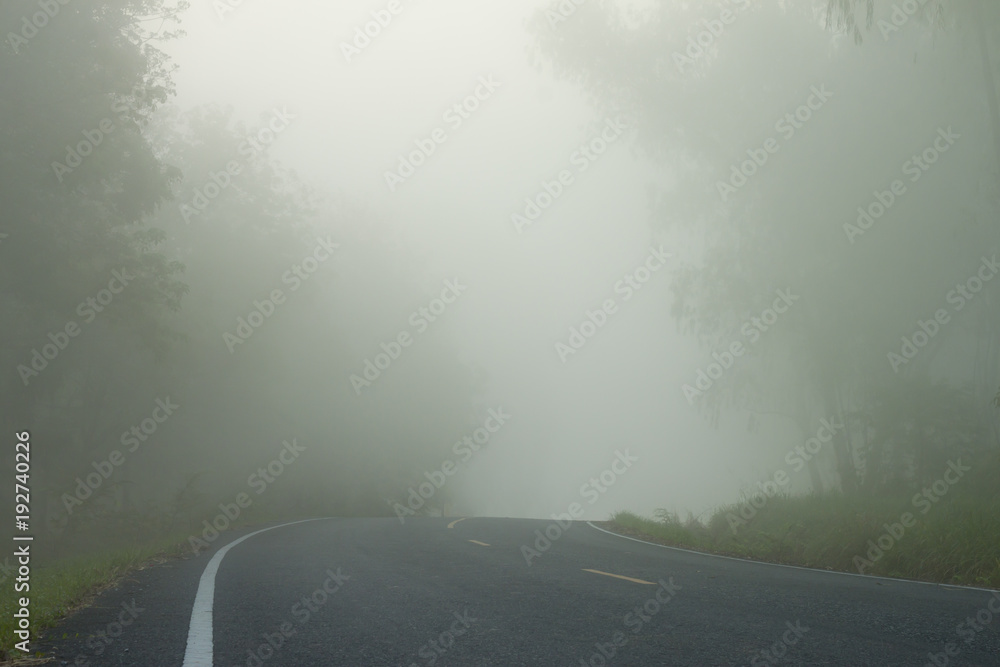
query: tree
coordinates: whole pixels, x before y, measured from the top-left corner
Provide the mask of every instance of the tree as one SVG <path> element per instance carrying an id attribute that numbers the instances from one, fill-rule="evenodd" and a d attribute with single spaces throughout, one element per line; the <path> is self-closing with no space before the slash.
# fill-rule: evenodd
<path id="1" fill-rule="evenodd" d="M 996 209 L 995 200 L 965 175 L 983 165 L 982 151 L 967 145 L 951 153 L 961 166 L 940 169 L 893 205 L 881 191 L 908 154 L 933 139 L 934 125 L 943 114 L 972 135 L 989 122 L 981 113 L 950 102 L 927 106 L 927 86 L 934 86 L 936 99 L 969 96 L 967 77 L 947 76 L 956 68 L 968 67 L 954 38 L 937 60 L 903 61 L 903 51 L 926 48 L 914 40 L 903 40 L 866 58 L 835 46 L 810 5 L 759 2 L 703 40 L 712 44 L 699 50 L 693 34 L 723 14 L 724 3 L 692 4 L 657 2 L 641 16 L 623 17 L 614 2 L 591 2 L 553 32 L 539 19 L 537 54 L 553 63 L 556 71 L 585 87 L 602 113 L 623 112 L 636 119 L 639 147 L 662 165 L 671 183 L 655 198 L 655 227 L 696 233 L 706 249 L 675 273 L 673 313 L 684 331 L 692 332 L 718 354 L 735 341 L 750 343 L 744 356 L 700 398 L 713 421 L 724 410 L 759 409 L 792 417 L 806 436 L 816 419 L 857 412 L 870 394 L 864 387 L 886 385 L 885 378 L 927 375 L 951 350 L 937 338 L 916 359 L 889 366 L 886 355 L 942 300 L 948 284 L 974 270 L 973 258 L 996 242 L 992 230 L 981 223 Z M 831 451 L 842 489 L 855 490 L 862 478 L 860 430 L 856 427 L 840 432 Z M 775 325 L 749 341 L 741 328 L 764 311 L 780 289 L 791 289 L 802 298 Z M 872 198 L 875 185 L 893 214 L 858 228 L 859 212 Z M 804 120 L 795 124 L 784 114 L 811 99 Z M 980 300 L 978 314 L 986 318 L 994 313 Z M 886 165 L 886 157 L 899 154 L 899 162 Z M 893 97 L 883 94 L 891 80 Z"/>
<path id="2" fill-rule="evenodd" d="M 993 57 L 990 52 L 987 25 L 995 26 L 1000 17 L 996 4 L 975 0 L 965 3 L 949 2 L 945 0 L 933 0 L 927 3 L 921 3 L 920 14 L 930 25 L 933 30 L 941 30 L 950 22 L 957 23 L 960 30 L 971 35 L 979 53 L 983 82 L 982 95 L 987 103 L 992 131 L 994 159 L 994 183 L 1000 175 L 1000 98 L 998 94 Z M 858 13 L 864 11 L 866 29 L 871 30 L 874 23 L 874 0 L 827 0 L 826 23 L 836 30 L 845 30 L 853 36 L 856 44 L 863 43 L 863 35 L 856 19 Z M 996 370 L 1000 365 L 1000 350 L 995 341 L 1000 332 L 1000 321 L 985 322 L 982 334 L 985 345 L 981 346 L 977 366 L 979 373 L 976 384 L 978 394 L 984 391 L 996 374 Z M 985 410 L 980 412 L 979 420 L 991 427 L 994 445 L 1000 448 L 1000 426 Z M 879 24 L 888 25 L 883 18 Z M 990 306 L 996 301 L 993 297 Z"/>
<path id="3" fill-rule="evenodd" d="M 179 175 L 160 162 L 142 130 L 150 114 L 172 94 L 169 64 L 154 44 L 178 35 L 165 29 L 176 23 L 187 3 L 164 0 L 118 0 L 114 2 L 56 4 L 58 12 L 43 22 L 37 2 L 19 0 L 0 4 L 0 23 L 14 27 L 0 46 L 0 76 L 7 92 L 0 104 L 0 197 L 5 205 L 0 252 L 0 318 L 4 323 L 0 388 L 0 422 L 13 431 L 37 423 L 37 435 L 63 444 L 65 451 L 43 450 L 33 460 L 39 470 L 62 467 L 70 458 L 67 454 L 83 455 L 109 411 L 108 381 L 113 374 L 106 362 L 127 358 L 132 343 L 161 353 L 172 336 L 164 318 L 178 308 L 186 287 L 178 279 L 183 266 L 158 251 L 164 233 L 146 223 L 146 216 L 170 196 L 170 185 Z M 111 281 L 128 283 L 101 315 L 85 301 L 101 295 Z M 109 330 L 112 336 L 95 340 Z"/>

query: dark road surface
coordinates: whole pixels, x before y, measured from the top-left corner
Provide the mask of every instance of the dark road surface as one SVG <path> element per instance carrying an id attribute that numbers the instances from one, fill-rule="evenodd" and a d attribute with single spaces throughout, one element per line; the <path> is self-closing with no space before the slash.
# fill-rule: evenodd
<path id="1" fill-rule="evenodd" d="M 136 572 L 50 633 L 38 648 L 58 657 L 56 665 L 217 666 L 504 666 L 659 665 L 682 666 L 782 665 L 893 666 L 1000 666 L 1000 593 L 768 565 L 674 550 L 613 535 L 580 521 L 563 530 L 553 521 L 488 518 L 378 519 L 321 519 L 221 535 L 207 552 Z M 538 540 L 546 529 L 557 538 L 548 543 Z"/>

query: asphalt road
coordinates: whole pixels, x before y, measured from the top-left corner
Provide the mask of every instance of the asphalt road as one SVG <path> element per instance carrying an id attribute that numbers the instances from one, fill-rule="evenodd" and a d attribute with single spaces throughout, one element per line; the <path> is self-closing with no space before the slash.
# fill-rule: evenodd
<path id="1" fill-rule="evenodd" d="M 322 519 L 221 535 L 209 551 L 137 572 L 51 632 L 38 648 L 55 655 L 60 665 L 215 666 L 505 666 L 658 665 L 707 667 L 716 665 L 979 666 L 1000 666 L 1000 593 L 753 563 L 666 548 L 608 534 L 582 521 L 557 530 L 553 521 L 475 518 L 460 520 L 441 518 L 381 519 Z M 547 529 L 556 539 L 547 544 L 537 539 Z"/>

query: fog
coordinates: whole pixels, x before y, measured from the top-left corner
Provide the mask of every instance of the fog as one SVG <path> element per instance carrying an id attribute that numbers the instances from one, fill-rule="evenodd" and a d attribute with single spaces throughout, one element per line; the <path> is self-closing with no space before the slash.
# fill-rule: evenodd
<path id="1" fill-rule="evenodd" d="M 0 229 L 5 429 L 33 433 L 34 473 L 48 531 L 81 539 L 91 525 L 123 527 L 155 519 L 170 529 L 200 524 L 217 505 L 253 488 L 256 519 L 303 515 L 550 517 L 581 501 L 591 521 L 621 510 L 701 515 L 753 493 L 779 469 L 789 472 L 788 492 L 872 492 L 911 482 L 955 451 L 996 451 L 1000 354 L 995 283 L 997 172 L 995 86 L 982 69 L 996 54 L 997 10 L 977 19 L 971 2 L 931 2 L 904 20 L 880 2 L 867 28 L 864 3 L 828 14 L 840 3 L 516 0 L 500 3 L 217 0 L 180 8 L 158 1 L 67 4 L 31 40 L 7 41 L 3 73 L 18 94 L 0 104 L 8 129 L 0 188 L 9 204 Z M 90 323 L 76 307 L 124 267 L 135 277 Z M 169 397 L 178 407 L 145 438 L 130 452 L 123 435 Z M 789 462 L 826 419 L 845 424 L 804 468 Z M 100 45 L 115 20 L 148 33 L 95 51 L 81 32 L 86 25 Z M 68 154 L 107 118 L 115 127 L 74 168 Z M 303 448 L 270 481 L 249 479 L 294 442 Z M 13 31 L 35 5 L 16 1 L 0 11 Z M 85 481 L 117 449 L 124 459 L 94 487 Z M 83 330 L 63 348 L 51 336 L 71 320 Z"/>
<path id="2" fill-rule="evenodd" d="M 434 328 L 435 335 L 452 340 L 459 357 L 489 374 L 483 405 L 502 406 L 513 415 L 510 427 L 458 480 L 471 511 L 490 515 L 546 518 L 578 498 L 578 487 L 610 464 L 616 448 L 629 447 L 643 462 L 607 500 L 589 510 L 595 519 L 615 507 L 631 506 L 647 512 L 666 505 L 699 512 L 732 494 L 737 470 L 754 460 L 744 440 L 737 447 L 727 446 L 741 432 L 715 433 L 686 405 L 662 397 L 676 393 L 677 379 L 691 373 L 684 360 L 698 349 L 675 332 L 666 311 L 668 278 L 661 274 L 619 314 L 586 359 L 561 361 L 553 345 L 594 306 L 613 296 L 615 283 L 643 262 L 652 243 L 679 257 L 682 250 L 650 232 L 646 186 L 658 178 L 657 171 L 623 141 L 595 160 L 559 205 L 519 233 L 509 219 L 557 170 L 578 168 L 569 159 L 601 123 L 579 90 L 530 65 L 525 53 L 533 43 L 523 24 L 545 3 L 513 3 L 491 8 L 444 2 L 433 7 L 406 6 L 371 46 L 347 62 L 339 47 L 382 6 L 335 8 L 316 2 L 294 7 L 250 4 L 224 16 L 205 6 L 184 23 L 189 38 L 172 53 L 178 65 L 178 104 L 192 106 L 225 100 L 250 120 L 254 110 L 285 106 L 298 112 L 295 127 L 276 144 L 273 154 L 318 186 L 358 197 L 387 219 L 408 255 L 421 258 L 420 271 L 429 289 L 451 274 L 469 285 L 469 295 Z M 435 128 L 446 129 L 449 139 L 411 179 L 390 193 L 383 174 Z M 499 86 L 457 129 L 443 113 L 478 88 L 482 76 Z M 402 304 L 372 335 L 389 337 L 406 322 L 407 305 Z M 386 398 L 372 396 L 389 413 L 397 410 Z M 440 433 L 446 443 L 460 434 Z M 346 27 L 333 35 L 330 26 Z"/>

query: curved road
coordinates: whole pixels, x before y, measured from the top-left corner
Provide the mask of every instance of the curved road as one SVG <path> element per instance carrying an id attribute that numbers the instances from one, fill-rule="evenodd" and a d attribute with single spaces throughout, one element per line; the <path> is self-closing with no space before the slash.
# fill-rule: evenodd
<path id="1" fill-rule="evenodd" d="M 754 563 L 656 546 L 607 533 L 583 521 L 563 529 L 555 521 L 473 518 L 459 520 L 442 518 L 384 519 L 320 519 L 222 535 L 213 550 L 137 572 L 51 632 L 39 647 L 66 665 L 216 666 L 553 666 L 762 666 L 767 665 L 997 667 L 1000 663 L 1000 593 Z"/>

